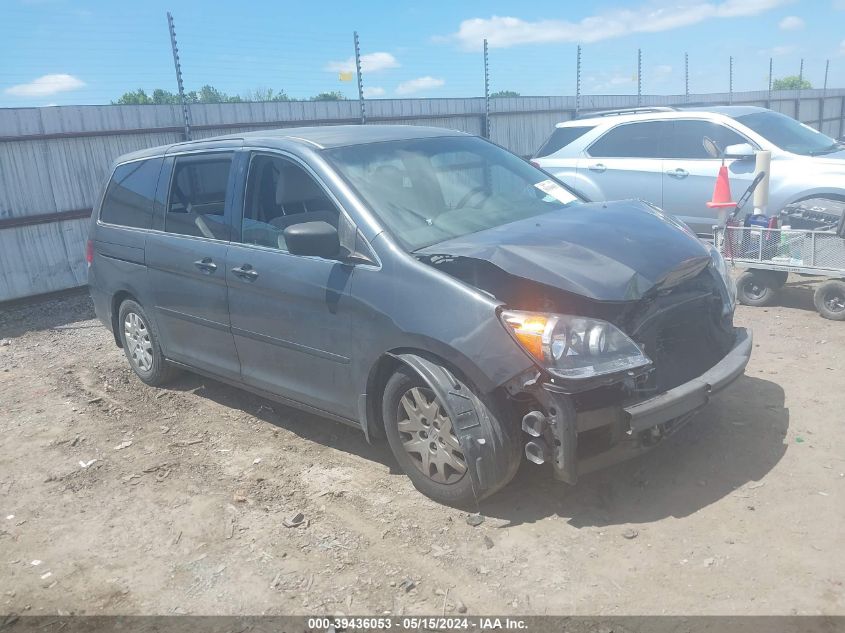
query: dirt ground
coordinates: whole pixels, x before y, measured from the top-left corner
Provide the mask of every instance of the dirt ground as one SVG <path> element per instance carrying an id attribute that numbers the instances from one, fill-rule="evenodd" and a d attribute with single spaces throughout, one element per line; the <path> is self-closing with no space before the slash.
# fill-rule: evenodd
<path id="1" fill-rule="evenodd" d="M 724 392 L 696 420 L 655 450 L 641 458 L 586 477 L 574 488 L 553 482 L 545 469 L 527 463 L 507 490 L 480 505 L 483 524 L 470 526 L 465 512 L 438 505 L 419 494 L 396 468 L 386 445 L 371 446 L 353 429 L 260 399 L 245 392 L 187 373 L 168 389 L 149 389 L 134 377 L 109 332 L 95 320 L 86 294 L 0 310 L 0 446 L 0 612 L 43 614 L 452 614 L 464 609 L 470 614 L 845 614 L 845 419 L 845 323 L 826 322 L 813 311 L 809 284 L 792 279 L 778 308 L 739 308 L 737 322 L 754 328 L 755 346 L 748 374 Z M 307 520 L 298 527 L 285 527 L 284 520 L 300 511 Z"/>

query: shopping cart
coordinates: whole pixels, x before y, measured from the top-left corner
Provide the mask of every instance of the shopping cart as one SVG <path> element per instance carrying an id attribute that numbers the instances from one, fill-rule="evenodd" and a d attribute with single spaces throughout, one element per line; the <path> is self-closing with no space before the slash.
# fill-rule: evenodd
<path id="1" fill-rule="evenodd" d="M 786 282 L 789 273 L 829 278 L 819 285 L 814 294 L 814 303 L 817 310 L 823 317 L 835 320 L 845 320 L 845 214 L 836 225 L 826 230 L 803 230 L 737 226 L 730 219 L 725 226 L 714 227 L 715 244 L 727 261 L 735 266 L 746 269 L 737 279 L 737 298 L 744 305 L 759 306 L 769 305 L 775 301 L 780 290 Z"/>

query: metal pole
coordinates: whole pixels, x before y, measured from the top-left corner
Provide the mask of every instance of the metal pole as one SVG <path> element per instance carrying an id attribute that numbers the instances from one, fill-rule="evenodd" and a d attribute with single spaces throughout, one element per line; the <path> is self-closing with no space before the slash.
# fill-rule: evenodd
<path id="1" fill-rule="evenodd" d="M 167 18 L 175 69 L 180 103 L 182 107 L 184 122 L 184 138 L 187 142 L 191 140 L 190 119 L 190 113 L 185 98 L 181 67 L 179 58 L 174 25 L 174 21 L 171 13 L 167 11 Z"/>
<path id="2" fill-rule="evenodd" d="M 688 53 L 685 52 L 684 56 L 685 58 L 685 102 L 688 103 L 690 94 L 689 91 L 689 60 Z"/>
<path id="3" fill-rule="evenodd" d="M 818 130 L 823 133 L 825 103 L 826 99 L 826 92 L 828 83 L 829 65 L 829 58 L 826 61 L 822 94 L 819 101 L 819 123 Z"/>
<path id="4" fill-rule="evenodd" d="M 772 92 L 773 80 L 773 59 L 774 58 L 770 57 L 769 64 L 768 88 L 767 103 L 767 108 L 771 109 Z"/>
<path id="5" fill-rule="evenodd" d="M 800 113 L 801 96 L 801 92 L 803 81 L 803 74 L 804 60 L 802 57 L 800 61 L 799 74 L 799 78 L 798 91 L 795 106 L 795 119 L 801 122 Z"/>
<path id="6" fill-rule="evenodd" d="M 637 104 L 639 107 L 642 103 L 642 58 L 641 49 L 638 48 L 637 69 Z"/>
<path id="7" fill-rule="evenodd" d="M 579 115 L 581 96 L 581 47 L 580 43 L 577 47 L 576 66 L 576 85 L 575 118 Z"/>
<path id="8" fill-rule="evenodd" d="M 363 88 L 363 82 L 361 68 L 360 50 L 358 33 L 355 30 L 353 33 L 356 71 L 357 75 L 358 92 L 360 108 L 360 122 L 362 125 L 366 124 L 366 113 Z"/>
<path id="9" fill-rule="evenodd" d="M 729 104 L 733 104 L 733 58 L 731 55 L 729 58 Z"/>
<path id="10" fill-rule="evenodd" d="M 483 54 L 484 76 L 484 92 L 485 106 L 484 129 L 484 137 L 490 139 L 490 108 L 489 85 L 489 72 L 488 49 L 488 43 L 486 37 L 483 41 Z"/>

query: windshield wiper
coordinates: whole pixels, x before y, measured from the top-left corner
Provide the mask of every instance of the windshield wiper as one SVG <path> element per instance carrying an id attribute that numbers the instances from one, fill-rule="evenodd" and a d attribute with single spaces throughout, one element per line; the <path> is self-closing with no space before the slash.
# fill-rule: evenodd
<path id="1" fill-rule="evenodd" d="M 817 150 L 808 152 L 808 156 L 816 156 L 831 153 L 839 150 L 845 148 L 841 143 L 836 142 L 829 146 L 820 150 Z"/>

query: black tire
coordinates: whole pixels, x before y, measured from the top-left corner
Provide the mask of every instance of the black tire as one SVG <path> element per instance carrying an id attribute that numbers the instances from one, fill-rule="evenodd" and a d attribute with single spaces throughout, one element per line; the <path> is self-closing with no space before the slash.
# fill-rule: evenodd
<path id="1" fill-rule="evenodd" d="M 517 471 L 521 455 L 521 445 L 492 413 L 489 407 L 462 381 L 460 387 L 473 395 L 474 405 L 479 415 L 489 421 L 490 437 L 485 440 L 503 448 L 495 453 L 498 459 L 507 460 L 507 464 L 501 464 L 502 478 L 480 494 L 473 489 L 472 475 L 468 469 L 476 467 L 464 459 L 466 470 L 459 476 L 452 472 L 453 481 L 437 481 L 438 468 L 435 464 L 426 475 L 421 464 L 421 459 L 414 456 L 405 448 L 404 443 L 414 440 L 414 433 L 400 432 L 400 422 L 402 398 L 416 389 L 427 398 L 431 399 L 439 405 L 439 411 L 443 411 L 442 404 L 428 387 L 425 381 L 409 368 L 401 367 L 388 381 L 383 395 L 382 408 L 386 436 L 392 452 L 403 471 L 419 491 L 438 502 L 457 507 L 469 506 L 499 490 L 511 480 Z M 436 439 L 442 446 L 432 450 L 432 458 L 442 450 L 454 445 L 444 446 L 439 435 Z M 417 442 L 423 442 L 432 437 L 422 439 L 417 435 Z M 435 426 L 433 421 L 429 421 L 431 428 Z M 405 423 L 412 421 L 405 411 L 408 419 Z"/>
<path id="2" fill-rule="evenodd" d="M 153 322 L 146 314 L 143 308 L 135 300 L 126 300 L 119 306 L 118 319 L 118 330 L 123 349 L 131 367 L 141 381 L 151 386 L 160 386 L 170 381 L 177 372 L 175 368 L 168 364 L 161 350 L 158 333 Z M 136 328 L 132 328 L 132 322 L 136 323 Z M 142 353 L 142 348 L 146 348 L 146 353 Z"/>
<path id="3" fill-rule="evenodd" d="M 737 300 L 744 305 L 759 307 L 771 305 L 775 300 L 778 294 L 777 280 L 766 274 L 767 271 L 756 271 L 750 270 L 741 274 L 738 278 L 736 283 L 737 289 Z"/>
<path id="4" fill-rule="evenodd" d="M 814 304 L 819 314 L 825 318 L 837 321 L 841 321 L 845 320 L 845 281 L 835 280 L 831 280 L 823 283 L 817 288 L 814 294 Z"/>

